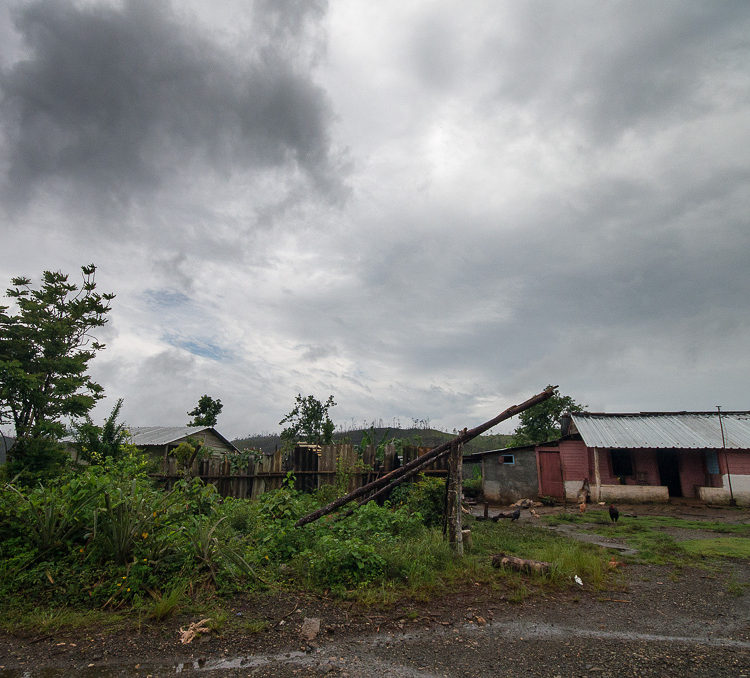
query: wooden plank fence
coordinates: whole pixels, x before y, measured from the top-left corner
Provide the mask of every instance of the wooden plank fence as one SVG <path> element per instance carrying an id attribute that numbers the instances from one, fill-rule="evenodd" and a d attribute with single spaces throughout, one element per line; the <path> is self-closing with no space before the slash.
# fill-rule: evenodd
<path id="1" fill-rule="evenodd" d="M 325 446 L 299 445 L 285 458 L 280 449 L 269 455 L 264 454 L 249 460 L 246 466 L 234 469 L 227 456 L 204 459 L 193 464 L 192 475 L 214 485 L 222 496 L 255 499 L 265 492 L 280 488 L 289 471 L 295 475 L 295 488 L 304 491 L 313 491 L 327 484 L 336 484 L 338 476 L 340 482 L 346 481 L 346 492 L 350 492 L 429 451 L 427 447 L 404 446 L 398 456 L 396 446 L 390 443 L 385 448 L 382 460 L 377 458 L 377 447 L 369 446 L 360 452 L 351 443 Z M 155 479 L 170 488 L 182 477 L 174 457 L 169 457 L 162 464 L 161 472 L 153 475 Z M 447 476 L 447 458 L 441 458 L 426 469 L 425 475 Z"/>

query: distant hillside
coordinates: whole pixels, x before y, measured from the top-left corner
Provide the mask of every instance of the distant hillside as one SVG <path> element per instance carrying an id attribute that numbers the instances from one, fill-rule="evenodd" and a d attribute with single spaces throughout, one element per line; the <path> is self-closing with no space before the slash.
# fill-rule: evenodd
<path id="1" fill-rule="evenodd" d="M 433 447 L 452 439 L 455 435 L 436 430 L 419 428 L 405 429 L 376 428 L 354 430 L 335 434 L 333 439 L 337 442 L 348 442 L 355 445 L 360 444 L 364 435 L 374 436 L 374 440 L 377 445 L 382 441 L 403 440 L 407 443 L 427 447 Z M 488 434 L 479 436 L 464 446 L 464 454 L 482 451 L 503 448 L 510 445 L 511 434 Z M 276 434 L 250 436 L 233 440 L 233 444 L 240 449 L 249 448 L 258 449 L 266 453 L 271 453 L 281 445 L 280 436 Z"/>

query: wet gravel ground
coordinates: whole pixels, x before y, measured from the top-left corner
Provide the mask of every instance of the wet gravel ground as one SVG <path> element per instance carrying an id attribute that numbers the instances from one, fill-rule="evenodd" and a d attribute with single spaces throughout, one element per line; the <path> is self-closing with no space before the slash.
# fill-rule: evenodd
<path id="1" fill-rule="evenodd" d="M 72 635 L 43 639 L 18 639 L 14 649 L 8 638 L 0 638 L 0 675 L 16 677 L 99 676 L 167 676 L 172 675 L 284 677 L 289 676 L 414 677 L 451 676 L 746 676 L 750 673 L 750 563 L 734 562 L 710 571 L 685 569 L 678 574 L 666 568 L 633 565 L 613 591 L 597 592 L 580 589 L 512 605 L 501 593 L 484 587 L 421 604 L 409 603 L 380 613 L 315 598 L 277 601 L 275 611 L 269 606 L 264 613 L 275 626 L 259 634 L 228 633 L 181 646 L 174 629 L 94 639 L 90 646 Z M 298 636 L 304 617 L 316 615 L 321 619 L 321 634 L 309 645 Z M 256 599 L 241 614 L 260 611 Z M 746 585 L 740 596 L 737 584 Z"/>

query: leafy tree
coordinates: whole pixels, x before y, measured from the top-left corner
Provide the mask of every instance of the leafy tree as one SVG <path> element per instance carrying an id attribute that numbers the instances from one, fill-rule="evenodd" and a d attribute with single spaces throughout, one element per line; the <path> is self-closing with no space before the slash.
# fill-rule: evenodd
<path id="1" fill-rule="evenodd" d="M 105 324 L 113 295 L 96 292 L 94 264 L 82 267 L 82 280 L 80 287 L 68 281 L 68 275 L 58 272 L 44 271 L 39 289 L 31 287 L 31 280 L 25 277 L 13 278 L 6 295 L 15 302 L 16 309 L 10 311 L 8 306 L 0 306 L 0 421 L 13 421 L 17 440 L 12 459 L 18 467 L 39 471 L 54 461 L 56 441 L 66 431 L 61 419 L 84 417 L 102 396 L 103 388 L 87 375 L 88 362 L 104 347 L 91 336 L 90 331 Z"/>
<path id="2" fill-rule="evenodd" d="M 286 449 L 292 448 L 296 442 L 303 442 L 313 444 L 331 444 L 334 430 L 334 425 L 328 414 L 329 409 L 336 405 L 332 394 L 324 404 L 312 395 L 303 398 L 299 393 L 295 400 L 295 406 L 278 424 L 289 424 L 282 431 L 281 436 L 282 446 Z"/>
<path id="3" fill-rule="evenodd" d="M 117 421 L 124 400 L 120 397 L 102 427 L 96 426 L 87 414 L 83 422 L 75 427 L 76 444 L 80 451 L 82 458 L 94 463 L 102 463 L 106 460 L 114 460 L 121 457 L 125 446 L 128 442 L 129 434 L 124 423 Z"/>
<path id="4" fill-rule="evenodd" d="M 571 396 L 561 396 L 555 387 L 554 395 L 545 401 L 530 408 L 519 415 L 520 422 L 514 431 L 511 442 L 511 446 L 517 446 L 541 443 L 559 438 L 561 432 L 560 423 L 562 414 L 566 412 L 575 412 L 582 411 L 587 406 L 578 404 Z"/>
<path id="5" fill-rule="evenodd" d="M 196 407 L 192 410 L 187 412 L 188 416 L 192 416 L 193 420 L 187 423 L 188 426 L 203 426 L 212 427 L 216 425 L 218 417 L 222 410 L 223 406 L 220 399 L 216 400 L 205 394 L 200 398 Z"/>

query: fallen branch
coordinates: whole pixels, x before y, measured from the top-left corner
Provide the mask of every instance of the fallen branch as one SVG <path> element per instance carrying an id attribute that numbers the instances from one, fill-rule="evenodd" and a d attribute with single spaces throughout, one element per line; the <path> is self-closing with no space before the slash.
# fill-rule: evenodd
<path id="1" fill-rule="evenodd" d="M 499 553 L 492 556 L 492 563 L 493 567 L 500 568 L 506 567 L 517 571 L 541 573 L 547 572 L 550 568 L 551 564 L 547 562 L 541 561 L 524 559 L 502 553 Z"/>
<path id="2" fill-rule="evenodd" d="M 415 459 L 404 466 L 394 470 L 315 511 L 301 518 L 294 525 L 298 527 L 313 522 L 352 501 L 390 484 L 398 484 L 404 480 L 403 476 L 410 473 L 417 467 L 421 467 L 443 455 L 448 453 L 454 444 L 462 445 L 488 430 L 497 424 L 514 416 L 550 398 L 554 393 L 555 387 L 550 386 L 545 390 L 522 403 L 511 407 L 502 412 L 492 419 L 470 430 L 465 429 L 456 437 L 436 447 L 424 455 Z"/>

